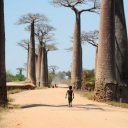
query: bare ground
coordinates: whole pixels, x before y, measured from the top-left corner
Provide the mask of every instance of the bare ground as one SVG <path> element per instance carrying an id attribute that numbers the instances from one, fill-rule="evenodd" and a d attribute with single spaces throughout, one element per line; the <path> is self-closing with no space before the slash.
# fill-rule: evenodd
<path id="1" fill-rule="evenodd" d="M 67 105 L 67 99 L 65 99 L 66 88 L 49 88 L 51 89 L 35 90 L 25 91 L 23 92 L 11 95 L 11 97 L 15 100 L 11 103 L 15 106 L 19 106 L 20 107 L 16 108 L 9 110 L 9 111 L 2 114 L 2 120 L 0 120 L 0 128 L 128 128 L 128 109 L 125 109 L 108 105 L 87 100 L 87 99 L 82 97 L 77 94 L 75 94 L 75 98 L 73 101 L 73 107 L 71 108 L 70 109 Z"/>

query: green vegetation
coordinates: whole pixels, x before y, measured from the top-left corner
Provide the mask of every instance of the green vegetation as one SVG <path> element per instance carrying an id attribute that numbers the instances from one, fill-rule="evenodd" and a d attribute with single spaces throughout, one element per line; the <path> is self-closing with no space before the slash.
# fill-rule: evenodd
<path id="1" fill-rule="evenodd" d="M 95 77 L 94 70 L 84 70 L 82 76 L 83 81 L 82 82 L 82 90 L 87 90 L 91 91 L 94 90 L 95 86 Z"/>
<path id="2" fill-rule="evenodd" d="M 95 82 L 95 77 L 94 70 L 84 70 L 83 72 L 82 79 L 83 77 L 83 81 L 90 82 Z"/>
<path id="3" fill-rule="evenodd" d="M 13 75 L 13 74 L 8 71 L 6 73 L 6 80 L 7 82 L 18 81 L 24 81 L 25 80 L 25 76 L 20 74 Z"/>
<path id="4" fill-rule="evenodd" d="M 51 72 L 49 72 L 48 76 L 48 80 L 50 84 L 53 80 L 55 76 L 55 74 Z"/>

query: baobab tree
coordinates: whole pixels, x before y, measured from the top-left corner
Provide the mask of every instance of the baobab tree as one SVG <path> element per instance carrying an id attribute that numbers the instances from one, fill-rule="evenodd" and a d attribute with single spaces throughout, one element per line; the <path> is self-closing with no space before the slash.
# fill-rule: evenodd
<path id="1" fill-rule="evenodd" d="M 5 60 L 5 28 L 4 24 L 5 26 L 4 21 L 4 1 L 2 0 L 0 0 L 0 18 L 1 16 L 0 25 L 0 106 L 5 107 L 7 104 L 7 94 L 6 79 L 6 75 Z"/>
<path id="2" fill-rule="evenodd" d="M 46 47 L 46 53 L 45 54 L 46 58 L 45 62 L 46 62 L 45 66 L 46 64 L 46 82 L 49 83 L 48 78 L 48 52 L 53 51 L 55 51 L 59 49 L 57 48 L 55 43 L 51 44 L 47 44 Z"/>
<path id="3" fill-rule="evenodd" d="M 24 68 L 20 67 L 15 69 L 19 70 L 18 71 L 20 76 L 21 74 L 22 76 L 23 70 L 26 70 Z"/>
<path id="4" fill-rule="evenodd" d="M 48 68 L 47 63 L 47 54 L 48 50 L 46 48 L 47 45 L 45 44 L 47 43 L 53 39 L 53 33 L 52 33 L 55 29 L 51 26 L 47 24 L 37 24 L 35 27 L 35 34 L 38 39 L 39 43 L 38 44 L 38 59 L 37 74 L 37 85 L 43 84 L 42 85 L 42 86 L 46 86 L 48 82 L 48 71 L 46 70 L 48 70 L 47 66 Z"/>
<path id="5" fill-rule="evenodd" d="M 50 65 L 52 66 L 49 66 L 49 68 L 52 72 L 55 76 L 55 71 L 59 69 L 59 67 L 54 65 Z"/>
<path id="6" fill-rule="evenodd" d="M 35 64 L 35 38 L 34 38 L 35 36 L 34 27 L 36 23 L 40 22 L 47 21 L 47 18 L 43 15 L 37 13 L 35 14 L 28 13 L 30 14 L 25 15 L 20 18 L 19 19 L 17 23 L 17 24 L 21 25 L 19 24 L 29 24 L 30 26 L 30 38 L 29 47 L 29 51 L 28 66 L 28 82 L 30 82 L 34 84 L 36 84 L 36 79 Z"/>
<path id="7" fill-rule="evenodd" d="M 114 10 L 115 0 L 102 0 L 101 3 L 101 13 L 100 26 L 99 41 L 98 48 L 97 65 L 96 74 L 95 91 L 95 97 L 94 95 L 95 100 L 99 101 L 114 100 L 115 100 L 116 84 L 117 86 L 115 75 L 115 37 L 114 24 L 115 26 Z"/>
<path id="8" fill-rule="evenodd" d="M 81 21 L 80 17 L 83 12 L 97 12 L 97 2 L 98 4 L 97 0 L 52 0 L 52 3 L 55 5 L 62 6 L 72 9 L 75 14 L 75 24 L 73 40 L 73 52 L 72 65 L 71 82 L 74 86 L 75 89 L 80 89 L 81 87 L 81 83 L 82 67 L 82 50 L 80 36 L 81 38 L 81 24 L 80 19 Z M 86 4 L 89 3 L 91 4 L 91 7 L 87 8 L 86 8 L 87 6 L 84 7 L 87 9 L 83 9 L 79 10 L 78 8 L 78 5 Z"/>
<path id="9" fill-rule="evenodd" d="M 119 85 L 127 85 L 128 87 L 128 43 L 127 34 L 126 23 L 124 9 L 124 5 L 123 0 L 115 0 L 115 40 L 116 38 L 115 44 L 116 66 L 116 79 Z"/>
<path id="10" fill-rule="evenodd" d="M 96 52 L 95 65 L 95 72 L 96 70 L 96 66 L 97 56 L 98 42 L 98 37 L 99 31 L 95 30 L 94 31 L 90 31 L 88 32 L 82 31 L 81 36 L 81 44 L 89 43 L 90 44 L 95 47 L 96 47 Z M 65 50 L 69 52 L 70 50 L 71 52 L 73 48 L 72 47 L 65 49 Z"/>

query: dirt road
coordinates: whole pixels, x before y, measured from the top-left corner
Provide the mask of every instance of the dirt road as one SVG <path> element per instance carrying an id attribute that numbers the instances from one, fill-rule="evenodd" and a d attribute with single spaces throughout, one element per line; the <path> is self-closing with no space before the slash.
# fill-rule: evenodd
<path id="1" fill-rule="evenodd" d="M 73 107 L 71 108 L 70 109 L 67 105 L 67 99 L 65 99 L 66 88 L 51 88 L 50 89 L 36 90 L 25 91 L 23 92 L 11 95 L 11 98 L 15 99 L 12 103 L 13 105 L 17 105 L 21 107 L 21 108 L 12 109 L 7 112 L 3 114 L 2 119 L 0 122 L 0 128 L 128 128 L 128 109 L 124 109 L 107 105 L 106 104 L 98 103 L 91 101 L 88 100 L 82 97 L 77 94 L 75 94 L 75 98 L 73 101 Z"/>

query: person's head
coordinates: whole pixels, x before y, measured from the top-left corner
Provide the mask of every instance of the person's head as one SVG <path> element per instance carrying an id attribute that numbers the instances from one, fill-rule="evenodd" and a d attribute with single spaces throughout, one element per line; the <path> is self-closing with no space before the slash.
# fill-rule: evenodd
<path id="1" fill-rule="evenodd" d="M 69 86 L 70 91 L 72 88 L 72 86 Z"/>

